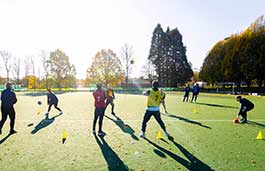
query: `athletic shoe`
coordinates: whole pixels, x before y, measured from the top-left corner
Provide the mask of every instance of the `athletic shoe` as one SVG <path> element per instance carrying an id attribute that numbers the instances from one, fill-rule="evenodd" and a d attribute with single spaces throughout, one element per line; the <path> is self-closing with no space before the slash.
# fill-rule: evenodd
<path id="1" fill-rule="evenodd" d="M 107 134 L 102 131 L 100 131 L 99 133 L 98 131 L 98 136 L 102 136 L 102 137 L 106 135 Z"/>
<path id="2" fill-rule="evenodd" d="M 9 133 L 10 135 L 13 134 L 17 133 L 17 131 L 13 130 L 12 129 Z"/>
<path id="3" fill-rule="evenodd" d="M 141 132 L 139 136 L 142 138 L 145 138 L 145 132 Z"/>

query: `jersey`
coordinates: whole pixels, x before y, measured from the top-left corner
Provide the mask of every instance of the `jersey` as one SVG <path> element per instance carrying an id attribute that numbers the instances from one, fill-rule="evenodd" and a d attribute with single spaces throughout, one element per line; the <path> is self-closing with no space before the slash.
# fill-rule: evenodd
<path id="1" fill-rule="evenodd" d="M 94 106 L 97 108 L 105 108 L 106 106 L 105 100 L 106 98 L 105 92 L 102 90 L 97 90 L 93 92 L 94 99 L 95 101 Z"/>
<path id="2" fill-rule="evenodd" d="M 154 91 L 156 90 L 151 89 L 150 91 L 149 89 L 148 95 L 149 93 L 147 101 L 147 107 L 159 107 L 161 102 L 161 99 L 162 101 L 165 97 L 165 95 L 163 92 L 162 94 L 160 90 Z"/>
<path id="3" fill-rule="evenodd" d="M 108 89 L 107 92 L 107 99 L 113 99 L 114 97 L 114 93 L 113 89 Z"/>

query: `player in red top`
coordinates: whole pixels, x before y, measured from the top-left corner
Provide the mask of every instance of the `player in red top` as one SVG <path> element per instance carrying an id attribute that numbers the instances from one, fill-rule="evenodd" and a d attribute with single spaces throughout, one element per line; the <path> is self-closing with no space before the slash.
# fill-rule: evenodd
<path id="1" fill-rule="evenodd" d="M 95 101 L 94 105 L 95 105 L 94 119 L 93 124 L 93 134 L 94 134 L 97 132 L 95 131 L 96 123 L 99 117 L 99 128 L 98 135 L 100 136 L 104 136 L 105 134 L 102 130 L 102 126 L 104 114 L 106 106 L 106 101 L 105 103 L 106 98 L 106 94 L 105 93 L 102 89 L 102 85 L 103 84 L 99 83 L 95 86 L 97 86 L 97 90 L 93 92 L 94 99 Z"/>

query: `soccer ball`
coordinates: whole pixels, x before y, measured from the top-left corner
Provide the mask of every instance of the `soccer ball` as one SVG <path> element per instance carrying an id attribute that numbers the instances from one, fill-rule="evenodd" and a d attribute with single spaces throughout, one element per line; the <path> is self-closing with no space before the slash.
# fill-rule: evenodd
<path id="1" fill-rule="evenodd" d="M 40 101 L 38 101 L 37 104 L 40 105 L 43 103 Z"/>
<path id="2" fill-rule="evenodd" d="M 236 117 L 233 121 L 233 123 L 239 123 L 239 119 L 237 118 Z"/>
<path id="3" fill-rule="evenodd" d="M 132 59 L 130 62 L 131 65 L 132 63 L 132 65 L 136 62 Z"/>

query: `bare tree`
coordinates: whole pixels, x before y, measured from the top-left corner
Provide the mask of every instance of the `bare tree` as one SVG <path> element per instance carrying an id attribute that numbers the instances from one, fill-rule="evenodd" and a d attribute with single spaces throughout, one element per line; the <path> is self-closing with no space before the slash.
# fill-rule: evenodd
<path id="1" fill-rule="evenodd" d="M 13 71 L 15 75 L 16 79 L 15 77 L 16 81 L 17 85 L 18 84 L 20 79 L 20 75 L 21 65 L 21 59 L 19 58 L 14 57 L 13 66 Z"/>
<path id="2" fill-rule="evenodd" d="M 1 55 L 4 62 L 4 66 L 6 71 L 6 77 L 8 78 L 6 78 L 8 82 L 10 80 L 9 75 L 11 67 L 11 60 L 12 56 L 11 53 L 7 52 L 9 51 L 2 50 L 4 51 L 0 51 L 0 55 Z"/>
<path id="3" fill-rule="evenodd" d="M 145 78 L 148 78 L 149 81 L 152 82 L 152 80 L 156 79 L 157 77 L 155 69 L 155 67 L 152 63 L 151 61 L 147 60 L 143 66 L 142 70 L 142 74 L 143 73 Z"/>
<path id="4" fill-rule="evenodd" d="M 126 43 L 121 47 L 121 55 L 123 64 L 125 67 L 125 82 L 127 87 L 128 85 L 129 73 L 130 75 L 132 68 L 133 63 L 134 65 L 133 56 L 133 50 L 132 46 L 131 46 Z"/>
<path id="5" fill-rule="evenodd" d="M 44 70 L 45 78 L 45 83 L 47 89 L 48 87 L 48 77 L 50 73 L 50 68 L 49 57 L 49 53 L 43 50 L 42 49 L 40 56 L 41 56 L 42 66 Z"/>
<path id="6" fill-rule="evenodd" d="M 29 76 L 31 67 L 30 58 L 28 57 L 25 59 L 24 60 L 25 74 L 25 76 Z"/>

